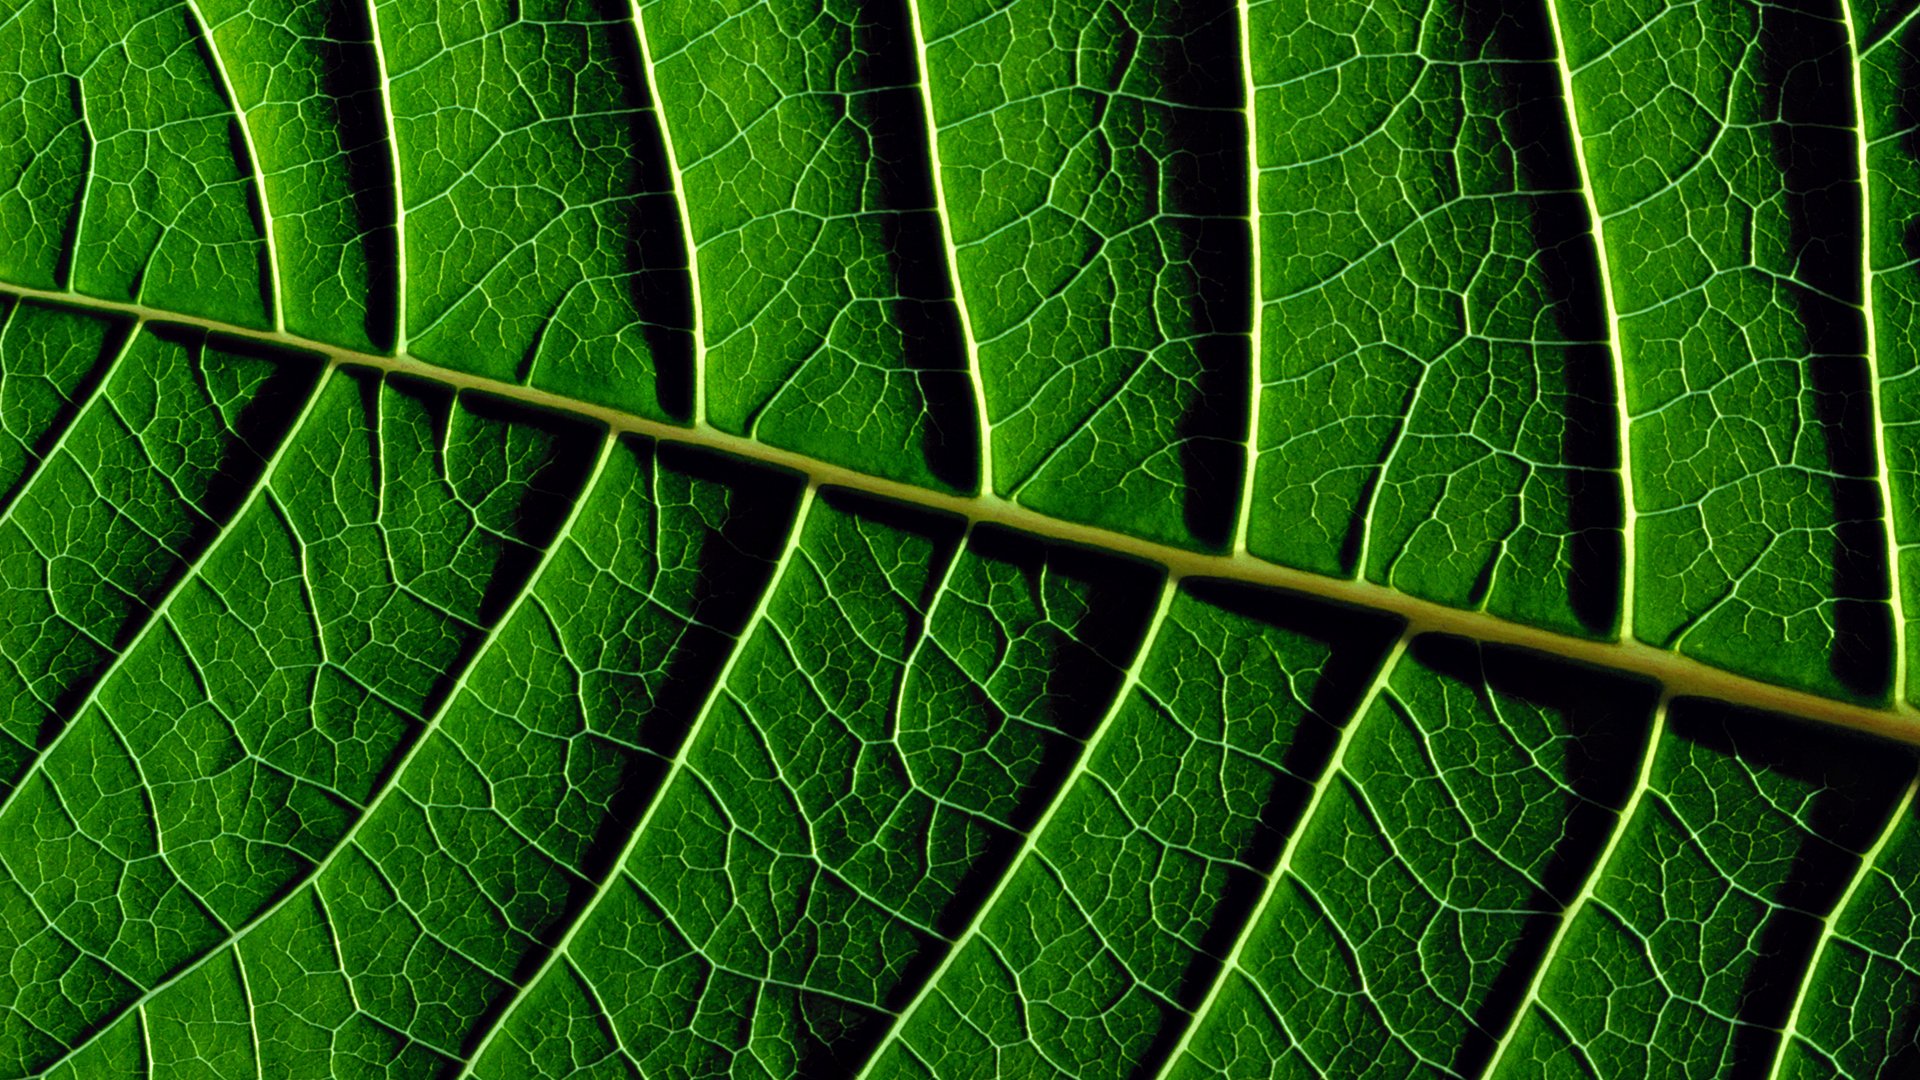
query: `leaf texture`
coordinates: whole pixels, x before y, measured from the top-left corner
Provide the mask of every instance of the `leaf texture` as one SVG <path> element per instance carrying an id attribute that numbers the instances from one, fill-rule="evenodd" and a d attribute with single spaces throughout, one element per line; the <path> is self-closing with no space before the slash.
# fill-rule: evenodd
<path id="1" fill-rule="evenodd" d="M 1530 1077 L 1899 1077 L 1920 1065 L 1920 824 L 1912 753 L 1845 727 L 1920 743 L 1909 613 L 1920 608 L 1914 253 L 1914 8 L 1904 4 L 1068 0 L 658 1 L 0 0 L 0 955 L 0 1075 L 77 1077 Z"/>

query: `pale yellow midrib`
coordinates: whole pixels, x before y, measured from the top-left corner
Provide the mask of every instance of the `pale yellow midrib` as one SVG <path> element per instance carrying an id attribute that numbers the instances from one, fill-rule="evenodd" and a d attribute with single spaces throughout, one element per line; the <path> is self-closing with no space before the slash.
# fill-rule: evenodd
<path id="1" fill-rule="evenodd" d="M 561 396 L 547 391 L 438 367 L 410 357 L 364 353 L 277 332 L 64 292 L 5 284 L 0 292 L 205 330 L 316 354 L 334 361 L 434 380 L 447 385 L 597 420 L 613 429 L 712 450 L 804 474 L 813 484 L 841 487 L 1058 541 L 1109 550 L 1161 565 L 1177 576 L 1222 579 L 1286 590 L 1398 616 L 1408 621 L 1412 633 L 1448 633 L 1490 644 L 1523 648 L 1661 683 L 1673 697 L 1708 697 L 1741 706 L 1784 713 L 1920 745 L 1920 711 L 1903 702 L 1888 707 L 1836 700 L 1738 675 L 1635 640 L 1596 640 L 1510 622 L 1483 612 L 1449 607 L 1361 579 L 1333 578 L 1257 559 L 1246 553 L 1220 554 L 1189 550 L 1100 527 L 1051 517 L 996 495 L 955 495 L 869 474 L 703 425 L 683 426 Z"/>

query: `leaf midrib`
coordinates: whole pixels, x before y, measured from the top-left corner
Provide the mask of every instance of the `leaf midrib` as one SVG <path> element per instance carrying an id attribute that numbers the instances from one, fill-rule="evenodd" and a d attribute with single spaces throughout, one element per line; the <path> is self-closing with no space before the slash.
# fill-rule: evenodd
<path id="1" fill-rule="evenodd" d="M 1561 659 L 1655 681 L 1672 696 L 1712 698 L 1737 706 L 1787 714 L 1920 746 L 1920 710 L 1903 700 L 1881 705 L 1835 699 L 1737 674 L 1634 639 L 1593 639 L 1513 622 L 1483 611 L 1454 608 L 1360 578 L 1336 578 L 1261 560 L 1247 553 L 1207 552 L 1185 549 L 1098 526 L 1052 517 L 995 494 L 962 495 L 922 488 L 774 446 L 700 422 L 682 426 L 535 388 L 442 367 L 407 355 L 386 355 L 359 351 L 287 333 L 65 291 L 0 283 L 1 294 L 139 319 L 190 326 L 221 335 L 319 355 L 330 361 L 431 380 L 453 388 L 489 394 L 534 408 L 564 412 L 600 422 L 612 430 L 707 449 L 802 474 L 811 485 L 839 487 L 1061 542 L 1118 553 L 1163 566 L 1178 578 L 1209 578 L 1280 589 L 1403 618 L 1410 634 L 1439 633 L 1549 654 Z"/>

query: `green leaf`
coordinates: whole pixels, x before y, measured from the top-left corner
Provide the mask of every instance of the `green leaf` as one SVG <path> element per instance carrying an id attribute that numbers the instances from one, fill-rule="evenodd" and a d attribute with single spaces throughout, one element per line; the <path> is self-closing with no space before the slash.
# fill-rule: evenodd
<path id="1" fill-rule="evenodd" d="M 1913 4 L 1066 0 L 656 1 L 0 0 L 0 954 L 0 1077 L 655 1077 L 1896 1076 L 1920 1065 L 1920 772 L 1909 609 L 1920 609 L 1916 74 Z"/>

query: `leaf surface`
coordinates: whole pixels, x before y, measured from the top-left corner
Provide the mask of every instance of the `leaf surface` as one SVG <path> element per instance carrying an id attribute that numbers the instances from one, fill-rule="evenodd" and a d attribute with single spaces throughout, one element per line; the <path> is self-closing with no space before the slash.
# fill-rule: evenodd
<path id="1" fill-rule="evenodd" d="M 1915 759 L 1920 726 L 1908 676 L 1915 583 L 1913 13 L 1909 5 L 1186 2 L 457 2 L 11 0 L 0 23 L 0 952 L 0 1074 L 24 1076 L 1072 1077 L 1901 1075 L 1920 1060 Z"/>

